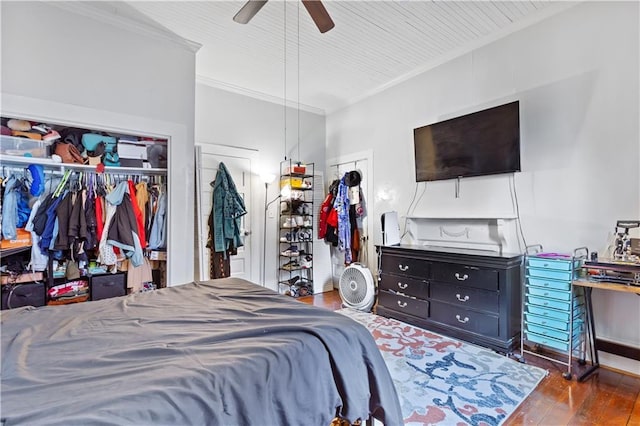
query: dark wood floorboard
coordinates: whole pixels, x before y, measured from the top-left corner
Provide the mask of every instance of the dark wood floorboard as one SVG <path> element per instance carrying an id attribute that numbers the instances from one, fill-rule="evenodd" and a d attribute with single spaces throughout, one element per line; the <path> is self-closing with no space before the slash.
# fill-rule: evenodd
<path id="1" fill-rule="evenodd" d="M 578 383 L 575 377 L 570 381 L 564 379 L 561 374 L 567 370 L 566 366 L 531 355 L 525 354 L 525 362 L 546 369 L 549 373 L 531 394 L 503 424 L 504 426 L 527 425 L 553 426 L 570 425 L 619 425 L 640 426 L 640 378 L 604 368 L 597 369 L 585 382 Z M 341 309 L 341 302 L 338 292 L 334 291 L 300 298 L 301 302 L 333 310 Z M 572 368 L 575 374 L 580 374 L 584 367 L 576 365 Z"/>

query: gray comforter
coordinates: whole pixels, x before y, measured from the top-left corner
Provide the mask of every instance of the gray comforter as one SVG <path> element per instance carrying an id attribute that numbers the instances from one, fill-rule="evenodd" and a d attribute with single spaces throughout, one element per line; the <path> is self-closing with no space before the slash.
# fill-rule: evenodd
<path id="1" fill-rule="evenodd" d="M 1 313 L 2 366 L 0 415 L 3 424 L 220 425 L 296 425 L 327 426 L 336 414 L 351 421 L 373 415 L 388 425 L 402 424 L 402 416 L 393 382 L 372 337 L 365 327 L 342 315 L 295 301 L 243 280 L 230 278 L 196 283 L 118 298 L 65 306 L 17 309 Z"/>

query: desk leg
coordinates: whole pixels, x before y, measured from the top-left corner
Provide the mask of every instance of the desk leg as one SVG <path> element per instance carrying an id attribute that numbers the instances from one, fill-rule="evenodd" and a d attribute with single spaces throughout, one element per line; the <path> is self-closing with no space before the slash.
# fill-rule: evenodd
<path id="1" fill-rule="evenodd" d="M 584 287 L 585 295 L 586 317 L 587 334 L 586 332 L 589 347 L 589 351 L 591 358 L 591 366 L 582 374 L 578 378 L 578 382 L 582 382 L 599 367 L 599 360 L 596 342 L 595 324 L 593 312 L 592 297 L 592 287 Z"/>

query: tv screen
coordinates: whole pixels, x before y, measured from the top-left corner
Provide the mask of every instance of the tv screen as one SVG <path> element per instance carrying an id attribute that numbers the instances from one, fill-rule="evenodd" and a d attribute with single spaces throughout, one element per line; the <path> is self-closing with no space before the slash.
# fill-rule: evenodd
<path id="1" fill-rule="evenodd" d="M 479 176 L 520 171 L 520 146 L 519 101 L 510 103 L 476 112 L 414 129 L 416 182 L 442 180 L 463 177 Z"/>

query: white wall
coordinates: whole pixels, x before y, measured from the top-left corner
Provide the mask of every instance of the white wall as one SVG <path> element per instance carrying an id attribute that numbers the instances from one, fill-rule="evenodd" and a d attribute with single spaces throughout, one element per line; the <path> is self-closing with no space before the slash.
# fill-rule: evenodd
<path id="1" fill-rule="evenodd" d="M 383 211 L 396 210 L 403 216 L 408 209 L 416 185 L 413 164 L 413 128 L 516 99 L 520 99 L 522 172 L 514 175 L 522 227 L 527 244 L 540 243 L 548 251 L 567 251 L 583 245 L 601 253 L 618 219 L 640 219 L 639 66 L 639 10 L 637 2 L 584 2 L 546 20 L 458 58 L 327 117 L 327 157 L 331 158 L 368 148 L 374 150 L 374 199 L 369 203 L 370 215 L 375 224 L 374 239 L 381 243 L 379 217 Z M 455 197 L 454 181 L 430 182 L 414 212 L 415 216 L 500 216 L 505 213 L 515 213 L 507 176 L 462 179 L 459 198 Z M 598 336 L 640 347 L 640 297 L 594 291 Z M 640 373 L 638 364 L 604 355 L 603 361 Z"/>
<path id="2" fill-rule="evenodd" d="M 3 2 L 1 6 L 1 52 L 2 56 L 1 87 L 3 98 L 23 98 L 31 101 L 26 103 L 12 102 L 10 109 L 16 113 L 16 105 L 37 105 L 39 118 L 68 123 L 80 121 L 70 111 L 83 111 L 82 122 L 111 129 L 132 129 L 152 135 L 163 133 L 171 137 L 170 151 L 169 260 L 169 284 L 178 284 L 191 281 L 193 277 L 193 263 L 184 259 L 193 259 L 193 191 L 184 190 L 194 186 L 193 128 L 194 120 L 195 53 L 179 43 L 129 30 L 100 20 L 74 13 L 46 2 Z M 33 111 L 18 111 L 35 118 Z M 8 104 L 3 101 L 3 111 L 7 111 Z M 157 127 L 148 123 L 160 123 Z"/>
<path id="3" fill-rule="evenodd" d="M 280 171 L 280 163 L 285 157 L 310 163 L 314 163 L 316 170 L 325 170 L 325 116 L 287 107 L 287 132 L 285 152 L 284 130 L 285 126 L 284 106 L 230 92 L 202 84 L 196 84 L 196 107 L 195 136 L 198 143 L 207 143 L 259 150 L 259 162 L 253 167 L 260 172 L 278 175 Z M 261 276 L 260 265 L 262 258 L 262 245 L 265 190 L 259 175 L 253 176 L 252 193 L 254 210 L 250 214 L 252 237 L 251 256 L 252 260 L 251 275 L 253 281 L 258 282 Z M 278 222 L 277 218 L 278 202 L 271 204 L 270 210 L 275 217 L 268 217 L 266 226 L 267 232 L 265 272 L 266 287 L 276 290 L 276 273 L 278 257 Z M 268 201 L 272 200 L 279 194 L 279 184 L 277 180 L 268 189 Z M 318 272 L 314 263 L 314 275 Z"/>

